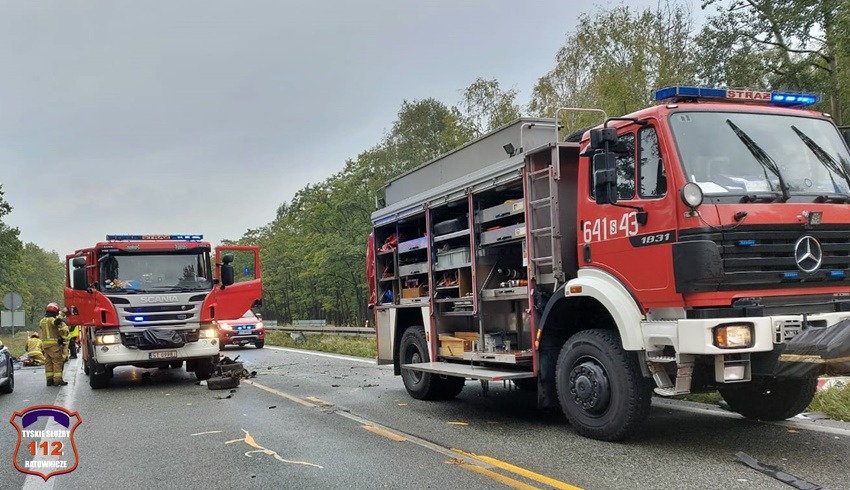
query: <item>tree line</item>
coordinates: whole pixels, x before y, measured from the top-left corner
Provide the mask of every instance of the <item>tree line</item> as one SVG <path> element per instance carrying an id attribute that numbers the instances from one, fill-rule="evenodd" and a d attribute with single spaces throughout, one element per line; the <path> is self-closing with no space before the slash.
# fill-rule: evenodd
<path id="1" fill-rule="evenodd" d="M 19 238 L 19 230 L 5 223 L 3 219 L 13 211 L 12 205 L 7 202 L 0 183 L 0 298 L 9 292 L 18 292 L 22 297 L 27 329 L 34 329 L 43 315 L 45 306 L 51 302 L 63 303 L 64 269 L 63 262 L 57 253 L 45 250 L 33 243 L 23 243 Z"/>

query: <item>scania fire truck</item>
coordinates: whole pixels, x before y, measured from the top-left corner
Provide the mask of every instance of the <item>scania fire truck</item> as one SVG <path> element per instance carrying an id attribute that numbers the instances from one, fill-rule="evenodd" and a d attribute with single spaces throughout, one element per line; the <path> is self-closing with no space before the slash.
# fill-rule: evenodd
<path id="1" fill-rule="evenodd" d="M 214 262 L 211 263 L 211 245 L 200 235 L 109 235 L 105 241 L 67 256 L 65 304 L 69 311 L 68 324 L 81 326 L 80 341 L 85 373 L 89 376 L 91 388 L 107 387 L 115 366 L 128 365 L 143 367 L 178 368 L 184 365 L 201 380 L 210 378 L 219 353 L 217 319 L 238 318 L 251 308 L 260 305 L 262 300 L 261 271 L 258 248 L 251 246 L 223 246 L 214 248 Z M 235 283 L 234 252 L 253 257 L 253 261 L 242 272 L 246 280 Z"/>
<path id="2" fill-rule="evenodd" d="M 479 380 L 485 392 L 490 381 L 511 381 L 522 389 L 536 390 L 541 407 L 560 407 L 579 434 L 603 440 L 618 440 L 633 434 L 648 415 L 652 395 L 669 396 L 718 389 L 733 411 L 762 421 L 784 419 L 803 411 L 814 395 L 817 375 L 850 371 L 850 151 L 829 115 L 805 108 L 819 99 L 810 94 L 677 86 L 655 92 L 657 105 L 617 118 L 595 109 L 559 109 L 553 119 L 523 118 L 498 129 L 390 181 L 385 188 L 385 207 L 375 212 L 366 259 L 380 363 L 392 364 L 410 395 L 419 399 L 448 399 L 461 392 L 466 379 Z M 602 124 L 560 138 L 563 120 L 597 114 Z"/>

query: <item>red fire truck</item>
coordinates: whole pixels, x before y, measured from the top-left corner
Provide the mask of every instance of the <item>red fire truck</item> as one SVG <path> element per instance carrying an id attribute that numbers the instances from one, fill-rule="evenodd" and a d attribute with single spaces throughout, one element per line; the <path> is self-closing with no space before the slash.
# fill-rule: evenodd
<path id="1" fill-rule="evenodd" d="M 199 235 L 109 235 L 105 241 L 67 256 L 65 304 L 69 311 L 68 324 L 81 326 L 80 341 L 85 373 L 89 376 L 91 388 L 107 387 L 115 366 L 127 365 L 169 368 L 182 367 L 185 360 L 187 371 L 194 371 L 198 380 L 211 377 L 219 353 L 217 318 L 238 318 L 249 309 L 261 304 L 262 290 L 258 248 L 251 246 L 223 246 L 214 248 L 214 261 L 211 265 L 211 246 Z M 234 255 L 226 251 L 254 257 L 241 272 L 246 280 L 235 283 Z"/>
<path id="2" fill-rule="evenodd" d="M 385 207 L 374 213 L 367 261 L 380 363 L 393 364 L 411 397 L 442 400 L 459 394 L 466 380 L 509 381 L 524 389 L 537 389 L 539 405 L 561 408 L 576 431 L 593 439 L 616 440 L 632 435 L 648 415 L 651 395 L 671 396 L 718 388 L 732 409 L 752 419 L 784 419 L 803 411 L 814 394 L 817 374 L 850 371 L 850 151 L 828 114 L 805 109 L 818 99 L 809 94 L 671 86 L 656 93 L 657 105 L 620 118 L 596 110 L 604 124 L 560 139 L 561 116 L 582 114 L 588 109 L 560 109 L 555 119 L 520 119 L 390 181 L 385 188 Z"/>

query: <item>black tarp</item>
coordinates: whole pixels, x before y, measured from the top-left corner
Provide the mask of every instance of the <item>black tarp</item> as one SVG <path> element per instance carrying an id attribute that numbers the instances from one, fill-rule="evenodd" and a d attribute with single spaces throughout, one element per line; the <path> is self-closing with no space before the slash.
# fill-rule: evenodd
<path id="1" fill-rule="evenodd" d="M 146 350 L 170 348 L 179 348 L 185 346 L 185 340 L 183 336 L 179 331 L 168 329 L 162 329 L 148 328 L 138 337 L 137 346 L 139 349 Z"/>
<path id="2" fill-rule="evenodd" d="M 850 318 L 829 327 L 807 327 L 799 334 L 785 344 L 776 367 L 775 376 L 780 377 L 789 377 L 793 378 L 810 377 L 826 374 L 836 375 L 843 374 L 850 374 Z"/>

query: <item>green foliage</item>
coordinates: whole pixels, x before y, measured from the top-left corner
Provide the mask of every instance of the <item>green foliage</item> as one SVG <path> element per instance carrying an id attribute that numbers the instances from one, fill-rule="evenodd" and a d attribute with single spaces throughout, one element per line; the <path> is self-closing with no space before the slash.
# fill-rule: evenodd
<path id="1" fill-rule="evenodd" d="M 373 359 L 377 357 L 376 339 L 372 338 L 351 337 L 327 335 L 308 335 L 302 340 L 295 340 L 286 332 L 275 331 L 267 333 L 266 342 L 271 345 L 342 354 Z"/>
<path id="2" fill-rule="evenodd" d="M 55 252 L 48 252 L 31 243 L 22 244 L 18 237 L 19 231 L 6 225 L 2 219 L 12 211 L 12 207 L 5 199 L 0 185 L 0 297 L 11 291 L 19 292 L 23 299 L 23 307 L 29 328 L 33 328 L 41 317 L 45 305 L 51 302 L 62 303 L 64 284 L 64 264 Z"/>
<path id="3" fill-rule="evenodd" d="M 520 108 L 516 101 L 517 91 L 512 89 L 505 91 L 501 89 L 499 82 L 495 79 L 487 80 L 479 77 L 463 91 L 462 107 L 466 113 L 469 126 L 475 129 L 476 136 L 506 124 L 520 117 Z"/>
<path id="4" fill-rule="evenodd" d="M 824 413 L 833 419 L 850 422 L 850 385 L 843 387 L 835 387 L 824 390 L 818 391 L 808 409 L 808 411 L 815 411 Z"/>
<path id="5" fill-rule="evenodd" d="M 8 335 L 0 335 L 0 345 L 5 345 L 9 350 L 12 356 L 17 358 L 23 355 L 26 351 L 26 342 L 28 338 L 27 332 L 23 331 L 21 332 L 16 332 L 14 336 Z"/>

